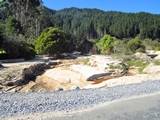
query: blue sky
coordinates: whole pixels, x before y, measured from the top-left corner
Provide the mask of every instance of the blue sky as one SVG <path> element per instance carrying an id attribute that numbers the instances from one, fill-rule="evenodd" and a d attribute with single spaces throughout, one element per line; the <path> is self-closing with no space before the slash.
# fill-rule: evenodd
<path id="1" fill-rule="evenodd" d="M 143 12 L 141 11 L 153 13 L 160 14 L 160 0 L 43 0 L 45 6 L 46 6 L 53 9 L 57 10 L 65 8 L 73 7 L 84 8 L 96 8 L 107 11 L 114 11 L 131 12 Z"/>

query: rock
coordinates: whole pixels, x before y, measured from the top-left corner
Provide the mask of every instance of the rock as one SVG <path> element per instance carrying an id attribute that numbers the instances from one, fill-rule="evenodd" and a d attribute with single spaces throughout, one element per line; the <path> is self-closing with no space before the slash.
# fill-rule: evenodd
<path id="1" fill-rule="evenodd" d="M 0 61 L 0 69 L 4 67 Z"/>
<path id="2" fill-rule="evenodd" d="M 148 65 L 143 71 L 144 73 L 151 74 L 156 73 L 160 73 L 160 65 L 155 65 L 152 63 Z"/>
<path id="3" fill-rule="evenodd" d="M 145 53 L 138 52 L 134 54 L 134 57 L 141 60 L 150 61 L 151 59 L 151 57 L 150 57 Z"/>
<path id="4" fill-rule="evenodd" d="M 46 64 L 49 66 L 61 64 L 60 63 L 59 61 L 53 61 L 49 60 Z"/>
<path id="5" fill-rule="evenodd" d="M 81 74 L 77 72 L 67 69 L 59 68 L 55 68 L 53 69 L 48 70 L 43 74 L 46 75 L 48 77 L 53 79 L 54 80 L 59 82 L 60 83 L 77 83 L 78 84 L 81 79 L 83 79 Z"/>
<path id="6" fill-rule="evenodd" d="M 92 56 L 91 56 L 89 60 L 89 64 L 94 67 L 98 67 L 97 68 L 102 70 L 106 70 L 111 67 L 109 66 L 112 64 L 120 64 L 121 62 L 121 61 L 113 59 L 111 56 L 98 55 L 94 55 Z"/>
<path id="7" fill-rule="evenodd" d="M 63 91 L 64 89 L 63 88 L 59 88 L 58 91 Z"/>
<path id="8" fill-rule="evenodd" d="M 127 71 L 128 70 L 126 65 L 123 63 L 122 62 L 122 61 L 115 59 L 114 59 L 110 56 L 98 55 L 95 55 L 91 56 L 91 57 L 89 61 L 89 65 L 94 66 L 92 67 L 96 67 L 100 70 L 102 70 L 106 72 L 109 72 L 117 76 L 120 76 L 121 74 L 125 74 Z"/>
<path id="9" fill-rule="evenodd" d="M 154 60 L 160 60 L 160 55 L 159 55 L 155 57 Z"/>
<path id="10" fill-rule="evenodd" d="M 111 73 L 103 70 L 99 70 L 98 68 L 89 66 L 87 65 L 72 65 L 70 68 L 71 70 L 77 72 L 81 74 L 85 80 L 90 81 L 94 80 L 95 79 L 103 76 L 107 76 L 111 75 Z"/>
<path id="11" fill-rule="evenodd" d="M 148 50 L 146 50 L 147 55 L 151 57 L 151 58 L 155 58 L 155 57 L 160 55 L 160 51 Z"/>

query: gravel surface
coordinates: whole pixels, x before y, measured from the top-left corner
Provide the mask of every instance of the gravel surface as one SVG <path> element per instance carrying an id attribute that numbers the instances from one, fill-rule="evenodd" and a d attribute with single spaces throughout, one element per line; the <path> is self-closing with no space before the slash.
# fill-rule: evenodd
<path id="1" fill-rule="evenodd" d="M 45 93 L 29 93 L 25 94 L 19 93 L 0 93 L 0 119 L 11 116 L 24 115 L 31 113 L 45 112 L 62 111 L 68 112 L 69 111 L 80 110 L 84 108 L 88 108 L 96 105 L 97 104 L 115 100 L 122 98 L 126 98 L 135 95 L 139 95 L 157 92 L 160 91 L 160 81 L 149 81 L 151 82 L 146 82 L 139 84 L 130 85 L 113 87 L 114 88 L 109 88 L 105 87 L 97 89 L 79 90 L 69 91 L 65 92 L 63 91 L 59 92 Z"/>

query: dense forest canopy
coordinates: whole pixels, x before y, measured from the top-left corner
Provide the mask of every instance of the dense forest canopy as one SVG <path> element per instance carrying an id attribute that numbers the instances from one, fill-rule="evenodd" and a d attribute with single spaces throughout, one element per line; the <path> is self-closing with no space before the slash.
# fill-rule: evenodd
<path id="1" fill-rule="evenodd" d="M 64 9 L 56 12 L 54 16 L 55 18 L 55 25 L 60 27 L 65 31 L 69 31 L 75 35 L 78 36 L 84 35 L 86 38 L 91 39 L 95 39 L 101 37 L 106 34 L 110 34 L 121 39 L 125 38 L 129 38 L 139 36 L 142 38 L 146 38 L 159 39 L 160 37 L 160 15 L 155 15 L 147 13 L 130 13 L 112 12 L 114 11 L 106 12 L 95 9 L 84 9 L 70 8 L 68 9 Z"/>
<path id="2" fill-rule="evenodd" d="M 0 48 L 2 45 L 3 41 L 21 41 L 25 42 L 30 45 L 34 50 L 35 41 L 46 28 L 53 27 L 59 28 L 67 34 L 67 38 L 68 42 L 72 48 L 68 48 L 73 50 L 73 49 L 85 52 L 89 52 L 89 49 L 93 47 L 92 43 L 94 43 L 105 35 L 108 34 L 117 38 L 121 40 L 125 39 L 129 39 L 137 37 L 141 38 L 141 40 L 148 38 L 154 40 L 160 40 L 160 15 L 141 12 L 142 13 L 124 13 L 120 12 L 108 11 L 108 12 L 96 9 L 87 9 L 69 8 L 56 11 L 57 10 L 52 10 L 44 6 L 42 0 L 1 0 L 0 3 Z M 7 52 L 7 47 L 5 47 L 5 48 Z"/>
<path id="3" fill-rule="evenodd" d="M 34 36 L 38 36 L 46 27 L 51 27 L 55 26 L 60 28 L 64 30 L 66 32 L 68 32 L 74 35 L 78 38 L 79 38 L 83 35 L 87 39 L 96 39 L 101 37 L 105 35 L 106 34 L 110 34 L 121 39 L 125 38 L 129 38 L 139 36 L 142 38 L 160 39 L 160 15 L 155 15 L 147 13 L 128 13 L 116 12 L 112 11 L 106 12 L 101 10 L 95 9 L 87 9 L 69 8 L 57 11 L 46 8 L 43 4 L 41 0 L 20 0 L 16 1 L 8 0 L 2 0 L 4 1 L 0 3 L 0 18 L 4 20 L 8 18 L 9 16 L 13 16 L 16 20 L 20 22 L 26 35 L 30 36 L 31 33 L 34 38 Z"/>

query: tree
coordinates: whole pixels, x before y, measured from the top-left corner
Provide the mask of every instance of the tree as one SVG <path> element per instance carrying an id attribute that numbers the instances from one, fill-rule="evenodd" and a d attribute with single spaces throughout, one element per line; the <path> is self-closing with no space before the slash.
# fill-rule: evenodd
<path id="1" fill-rule="evenodd" d="M 22 28 L 20 22 L 15 19 L 14 18 L 10 16 L 10 18 L 9 16 L 7 20 L 6 21 L 6 34 L 9 35 L 14 35 L 14 34 L 18 35 L 18 34 L 22 33 Z"/>
<path id="2" fill-rule="evenodd" d="M 66 34 L 64 32 L 57 28 L 50 27 L 50 28 L 45 29 L 41 34 L 36 41 L 35 48 L 37 53 L 40 54 L 47 54 L 51 55 L 58 54 L 64 51 L 64 49 L 66 38 Z"/>
<path id="3" fill-rule="evenodd" d="M 27 60 L 32 59 L 35 57 L 35 52 L 33 46 L 30 46 L 32 45 L 25 43 L 27 42 L 19 41 L 9 40 L 5 40 L 2 45 L 3 50 L 5 51 L 7 55 L 6 57 L 9 58 L 23 58 Z"/>
<path id="4" fill-rule="evenodd" d="M 96 44 L 100 52 L 100 53 L 105 54 L 109 54 L 113 52 L 113 46 L 114 48 L 113 44 L 115 40 L 114 38 L 109 35 L 105 35 L 104 37 L 99 40 Z"/>

